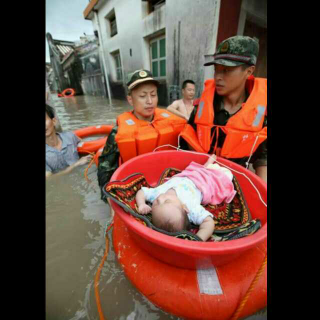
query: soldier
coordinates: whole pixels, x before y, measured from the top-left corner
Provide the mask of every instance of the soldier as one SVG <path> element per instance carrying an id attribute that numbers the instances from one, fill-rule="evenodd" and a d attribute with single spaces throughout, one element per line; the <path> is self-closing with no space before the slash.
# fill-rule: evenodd
<path id="1" fill-rule="evenodd" d="M 178 136 L 187 121 L 163 109 L 158 108 L 158 96 L 157 91 L 159 82 L 154 79 L 150 71 L 146 70 L 137 70 L 131 74 L 129 82 L 127 83 L 128 91 L 127 99 L 129 104 L 133 107 L 132 111 L 124 113 L 118 116 L 116 125 L 112 130 L 108 137 L 106 144 L 99 158 L 98 171 L 98 182 L 101 189 L 109 181 L 112 175 L 120 164 L 140 154 L 153 151 L 158 145 L 160 140 L 162 145 L 169 144 L 176 146 L 178 145 Z M 101 197 L 105 200 L 102 190 Z"/>
<path id="2" fill-rule="evenodd" d="M 194 108 L 187 125 L 181 134 L 182 140 L 181 146 L 185 149 L 189 148 L 199 152 L 212 153 L 235 162 L 248 168 L 249 162 L 253 164 L 256 174 L 267 182 L 267 79 L 253 77 L 259 49 L 258 41 L 246 36 L 234 36 L 221 42 L 218 46 L 212 62 L 207 62 L 204 66 L 214 65 L 214 79 L 207 80 L 198 105 Z"/>

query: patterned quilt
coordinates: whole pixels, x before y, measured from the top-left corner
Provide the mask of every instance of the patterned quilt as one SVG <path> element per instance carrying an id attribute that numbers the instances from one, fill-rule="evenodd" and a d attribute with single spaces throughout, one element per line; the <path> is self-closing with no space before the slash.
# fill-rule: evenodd
<path id="1" fill-rule="evenodd" d="M 203 207 L 214 215 L 215 229 L 213 235 L 208 241 L 225 241 L 240 238 L 255 233 L 261 226 L 259 219 L 252 220 L 250 212 L 240 186 L 235 176 L 233 180 L 234 187 L 237 192 L 231 203 L 224 203 L 217 205 L 207 205 Z M 113 181 L 106 184 L 103 189 L 103 193 L 117 203 L 127 212 L 137 219 L 141 223 L 159 232 L 182 239 L 197 241 L 202 241 L 196 234 L 198 230 L 198 226 L 191 224 L 191 229 L 178 232 L 168 232 L 158 228 L 152 224 L 152 217 L 151 213 L 145 215 L 139 214 L 135 198 L 136 193 L 143 187 L 151 188 L 144 175 L 140 173 L 135 173 L 120 181 Z M 167 168 L 161 175 L 157 186 L 164 183 L 166 178 L 169 178 L 182 171 L 175 168 Z"/>

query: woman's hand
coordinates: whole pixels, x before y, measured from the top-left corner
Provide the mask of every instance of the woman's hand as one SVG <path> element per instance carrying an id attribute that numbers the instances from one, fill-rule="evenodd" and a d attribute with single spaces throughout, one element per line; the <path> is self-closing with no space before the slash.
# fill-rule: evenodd
<path id="1" fill-rule="evenodd" d="M 92 155 L 89 155 L 85 156 L 79 159 L 75 164 L 75 166 L 82 165 L 83 165 L 91 161 L 93 157 Z"/>

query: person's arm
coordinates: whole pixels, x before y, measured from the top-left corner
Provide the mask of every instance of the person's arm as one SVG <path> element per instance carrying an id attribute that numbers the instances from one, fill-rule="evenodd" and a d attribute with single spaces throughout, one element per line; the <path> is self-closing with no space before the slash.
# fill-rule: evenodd
<path id="1" fill-rule="evenodd" d="M 98 161 L 98 169 L 97 173 L 98 179 L 98 183 L 101 189 L 101 198 L 105 201 L 105 197 L 102 191 L 103 186 L 110 181 L 112 175 L 119 165 L 119 161 L 120 153 L 115 139 L 116 133 L 117 135 L 118 126 L 115 126 L 110 133 L 107 140 L 101 155 L 99 156 Z"/>
<path id="2" fill-rule="evenodd" d="M 167 110 L 176 115 L 183 118 L 184 119 L 188 120 L 188 117 L 183 114 L 183 113 L 178 110 L 179 109 L 179 105 L 178 101 L 173 102 L 171 105 L 170 104 L 167 108 Z"/>
<path id="3" fill-rule="evenodd" d="M 266 144 L 267 146 L 267 140 L 264 141 L 264 142 L 260 144 L 258 148 L 255 152 L 252 157 L 254 159 L 253 162 L 253 167 L 255 171 L 256 175 L 257 175 L 261 178 L 266 182 L 267 182 L 267 149 Z"/>
<path id="4" fill-rule="evenodd" d="M 68 173 L 72 171 L 74 168 L 87 163 L 91 161 L 92 159 L 92 155 L 88 155 L 81 158 L 76 162 L 65 169 L 57 173 L 53 174 L 52 172 L 46 171 L 46 178 L 48 178 L 52 176 L 56 176 L 55 177 L 63 175 Z"/>
<path id="5" fill-rule="evenodd" d="M 210 216 L 209 216 L 205 218 L 201 224 L 200 223 L 199 229 L 196 235 L 202 239 L 204 241 L 206 241 L 211 237 L 214 230 L 215 224 L 213 218 Z"/>
<path id="6" fill-rule="evenodd" d="M 252 157 L 253 161 L 253 167 L 255 171 L 256 174 L 266 182 L 267 182 L 267 139 L 261 143 L 255 152 Z M 265 116 L 264 122 L 264 126 L 267 126 L 267 116 Z"/>
<path id="7" fill-rule="evenodd" d="M 260 166 L 255 168 L 255 171 L 257 175 L 261 178 L 267 183 L 267 167 L 266 165 L 264 166 Z"/>
<path id="8" fill-rule="evenodd" d="M 150 206 L 146 204 L 145 200 L 145 196 L 143 190 L 140 189 L 137 193 L 136 196 L 136 201 L 138 208 L 139 213 L 143 214 L 147 214 L 152 211 Z"/>

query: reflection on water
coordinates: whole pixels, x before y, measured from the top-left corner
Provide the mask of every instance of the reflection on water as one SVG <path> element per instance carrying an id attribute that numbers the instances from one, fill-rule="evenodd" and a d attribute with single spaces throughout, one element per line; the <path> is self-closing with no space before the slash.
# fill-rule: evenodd
<path id="1" fill-rule="evenodd" d="M 100 198 L 100 191 L 97 183 L 96 168 L 94 164 L 88 171 L 88 178 L 93 182 L 89 183 L 84 176 L 85 166 L 75 168 L 70 174 L 52 178 L 46 181 L 46 320 L 78 320 L 83 319 L 98 320 L 99 316 L 94 293 L 94 279 L 105 250 L 105 239 L 104 234 L 106 225 L 110 220 L 110 209 Z M 100 274 L 99 287 L 101 306 L 106 319 L 132 320 L 137 319 L 180 319 L 157 308 L 135 289 L 127 279 L 115 256 L 112 241 L 112 228 L 109 234 L 109 254 Z M 73 130 L 88 126 L 103 124 L 114 124 L 117 115 L 132 108 L 124 101 L 114 100 L 112 108 L 108 107 L 108 100 L 101 97 L 85 96 L 62 98 L 53 95 L 53 104 L 56 109 L 63 131 Z M 268 313 L 264 311 L 247 319 L 258 320 L 266 319 Z"/>

